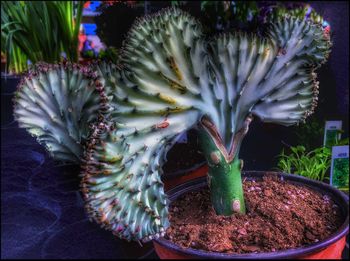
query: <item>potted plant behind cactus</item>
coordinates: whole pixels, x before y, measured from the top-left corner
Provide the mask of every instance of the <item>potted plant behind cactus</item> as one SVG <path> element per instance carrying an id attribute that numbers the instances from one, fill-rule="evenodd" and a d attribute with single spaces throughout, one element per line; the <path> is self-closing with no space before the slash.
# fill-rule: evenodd
<path id="1" fill-rule="evenodd" d="M 115 235 L 126 240 L 147 241 L 154 239 L 157 252 L 161 257 L 178 256 L 228 258 L 253 257 L 300 257 L 330 246 L 344 247 L 344 236 L 348 231 L 348 204 L 343 194 L 327 185 L 318 183 L 304 178 L 283 174 L 278 176 L 298 184 L 306 183 L 315 190 L 331 195 L 334 202 L 340 206 L 341 225 L 332 236 L 312 245 L 291 250 L 269 253 L 240 255 L 223 253 L 214 253 L 193 249 L 184 249 L 163 238 L 169 225 L 169 200 L 164 190 L 161 175 L 167 152 L 183 132 L 197 126 L 203 153 L 208 161 L 208 180 L 211 202 L 217 216 L 239 217 L 249 213 L 246 207 L 241 176 L 242 162 L 238 157 L 240 147 L 254 117 L 266 122 L 272 122 L 288 126 L 303 120 L 312 113 L 316 105 L 318 95 L 315 69 L 327 59 L 331 46 L 329 33 L 317 23 L 323 19 L 315 14 L 312 19 L 305 20 L 292 11 L 275 18 L 265 39 L 239 32 L 222 34 L 208 41 L 202 32 L 200 23 L 186 13 L 176 8 L 170 8 L 137 20 L 129 32 L 120 54 L 119 65 L 100 63 L 93 64 L 87 73 L 85 67 L 78 68 L 74 65 L 40 66 L 23 80 L 16 100 L 15 115 L 21 127 L 25 127 L 43 143 L 56 159 L 81 162 L 82 190 L 89 216 Z M 197 181 L 173 190 L 170 199 L 174 199 L 180 194 L 207 185 Z M 247 177 L 261 179 L 262 175 L 257 173 L 248 173 Z"/>

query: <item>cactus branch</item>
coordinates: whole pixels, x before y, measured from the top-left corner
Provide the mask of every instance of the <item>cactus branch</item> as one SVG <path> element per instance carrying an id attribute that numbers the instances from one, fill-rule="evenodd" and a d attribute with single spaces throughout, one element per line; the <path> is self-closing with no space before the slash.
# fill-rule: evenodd
<path id="1" fill-rule="evenodd" d="M 26 129 L 32 135 L 36 137 L 39 143 L 43 144 L 54 158 L 62 161 L 79 163 L 83 153 L 82 145 L 86 140 L 89 135 L 89 124 L 93 123 L 108 110 L 108 103 L 106 105 L 104 89 L 93 69 L 80 65 L 67 62 L 57 64 L 53 64 L 39 63 L 23 77 L 18 87 L 14 100 L 15 103 L 14 112 L 15 119 L 19 122 L 19 126 Z"/>

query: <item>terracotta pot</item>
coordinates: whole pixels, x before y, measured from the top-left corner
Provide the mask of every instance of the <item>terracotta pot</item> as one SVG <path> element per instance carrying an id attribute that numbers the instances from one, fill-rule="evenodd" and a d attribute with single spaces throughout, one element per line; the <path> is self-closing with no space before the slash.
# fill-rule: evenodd
<path id="1" fill-rule="evenodd" d="M 319 242 L 303 247 L 269 253 L 230 254 L 209 252 L 190 248 L 184 249 L 173 243 L 163 238 L 153 240 L 153 242 L 156 252 L 161 259 L 193 259 L 204 258 L 227 259 L 278 259 L 282 258 L 295 259 L 341 259 L 342 252 L 345 246 L 346 236 L 349 230 L 349 197 L 342 192 L 327 184 L 305 178 L 301 176 L 281 173 L 277 173 L 279 177 L 296 184 L 305 185 L 317 191 L 331 195 L 332 199 L 339 205 L 343 213 L 344 221 L 340 228 L 328 238 Z M 191 191 L 199 190 L 207 185 L 205 177 L 201 177 L 182 184 L 168 191 L 169 199 L 173 201 L 180 196 Z M 258 179 L 265 175 L 277 174 L 274 172 L 251 171 L 246 171 L 241 174 L 248 179 L 254 178 Z M 203 167 L 198 170 L 201 176 L 203 171 Z"/>

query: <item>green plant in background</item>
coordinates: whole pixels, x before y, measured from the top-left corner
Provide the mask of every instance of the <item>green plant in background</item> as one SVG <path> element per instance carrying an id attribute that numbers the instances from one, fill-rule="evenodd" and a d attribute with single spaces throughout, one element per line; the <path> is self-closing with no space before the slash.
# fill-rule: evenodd
<path id="1" fill-rule="evenodd" d="M 349 139 L 348 137 L 343 139 L 337 140 L 336 140 L 334 144 L 330 145 L 333 146 L 340 146 L 349 145 Z M 342 132 L 344 131 L 339 131 L 338 129 L 338 132 Z"/>
<path id="2" fill-rule="evenodd" d="M 348 190 L 349 188 L 349 159 L 347 158 L 335 158 L 333 162 L 334 166 L 333 167 L 333 171 L 332 184 L 341 190 Z"/>
<path id="3" fill-rule="evenodd" d="M 289 147 L 290 153 L 286 154 L 284 148 L 278 156 L 277 170 L 287 173 L 297 174 L 303 176 L 307 177 L 311 179 L 322 181 L 329 181 L 329 177 L 328 172 L 330 168 L 332 159 L 331 150 L 332 146 L 338 146 L 345 145 L 349 144 L 349 140 L 350 139 L 346 138 L 341 140 L 334 140 L 334 144 L 330 144 L 330 147 L 319 147 L 312 150 L 306 149 L 303 145 Z"/>
<path id="4" fill-rule="evenodd" d="M 304 146 L 298 146 L 294 147 L 290 147 L 291 153 L 288 155 L 285 154 L 284 149 L 279 156 L 279 161 L 277 165 L 278 169 L 279 170 L 286 173 L 293 173 L 312 179 L 322 181 L 326 179 L 325 175 L 327 171 L 330 167 L 331 161 L 331 153 L 330 149 L 325 147 L 317 148 L 311 151 L 307 151 Z"/>
<path id="5" fill-rule="evenodd" d="M 94 50 L 88 50 L 83 52 L 82 51 L 81 56 L 84 58 L 95 58 L 96 56 Z"/>
<path id="6" fill-rule="evenodd" d="M 306 151 L 311 151 L 311 150 L 321 146 L 323 141 L 324 127 L 324 122 L 323 122 L 319 120 L 315 117 L 309 117 L 305 122 L 293 127 L 293 131 L 296 136 L 297 140 L 297 144 L 301 144 L 305 147 Z"/>
<path id="7" fill-rule="evenodd" d="M 317 23 L 322 23 L 324 22 L 322 17 L 313 10 L 310 6 L 310 5 L 302 3 L 296 3 L 296 5 L 302 6 L 302 8 L 291 8 L 294 4 L 292 3 L 285 5 L 282 3 L 277 2 L 273 7 L 269 13 L 269 16 L 272 16 L 272 19 L 282 16 L 288 13 L 296 17 L 306 17 L 312 20 Z"/>
<path id="8" fill-rule="evenodd" d="M 116 65 L 118 57 L 118 52 L 116 48 L 112 47 L 109 47 L 104 50 L 100 50 L 99 55 L 98 53 L 98 58 L 105 61 L 115 63 Z"/>
<path id="9" fill-rule="evenodd" d="M 22 72 L 26 70 L 28 66 L 27 62 L 28 60 L 27 56 L 24 54 L 18 46 L 14 45 L 11 49 L 7 59 L 8 61 L 9 59 L 10 63 L 7 63 L 7 67 L 5 68 L 5 72 L 9 71 L 10 72 L 15 72 L 17 73 Z"/>
<path id="10" fill-rule="evenodd" d="M 7 68 L 10 72 L 19 73 L 27 69 L 27 60 L 34 64 L 40 61 L 52 63 L 62 60 L 62 52 L 64 52 L 68 60 L 73 61 L 78 61 L 78 35 L 84 1 L 4 1 L 1 6 L 1 50 L 6 54 L 7 60 Z"/>
<path id="11" fill-rule="evenodd" d="M 307 4 L 300 2 L 279 2 L 257 1 L 200 1 L 200 7 L 203 14 L 205 29 L 206 33 L 213 32 L 218 30 L 226 32 L 239 29 L 248 32 L 253 32 L 261 35 L 266 29 L 263 25 L 267 21 L 287 14 L 291 14 L 295 17 L 311 19 L 316 22 L 324 22 L 321 16 L 320 16 Z"/>
<path id="12" fill-rule="evenodd" d="M 217 214 L 228 215 L 246 212 L 241 177 L 242 162 L 239 158 L 240 147 L 254 116 L 265 122 L 271 122 L 289 126 L 302 121 L 312 113 L 317 103 L 318 86 L 315 71 L 327 59 L 331 46 L 329 33 L 311 19 L 296 17 L 289 13 L 270 21 L 269 31 L 264 38 L 240 32 L 221 34 L 209 40 L 203 32 L 201 24 L 188 14 L 176 8 L 170 8 L 137 20 L 129 32 L 119 55 L 117 66 L 109 63 L 94 64 L 90 69 L 99 76 L 92 81 L 87 80 L 79 73 L 72 73 L 71 67 L 55 66 L 49 70 L 45 68 L 35 71 L 23 80 L 17 96 L 15 111 L 16 119 L 52 151 L 65 159 L 79 160 L 79 153 L 83 150 L 82 141 L 87 139 L 86 132 L 81 130 L 79 124 L 95 123 L 90 130 L 90 135 L 86 143 L 84 157 L 80 158 L 82 165 L 82 190 L 89 215 L 97 222 L 117 236 L 130 240 L 147 240 L 161 236 L 169 225 L 168 214 L 168 201 L 160 178 L 167 152 L 182 133 L 195 126 L 198 130 L 202 149 L 209 166 L 208 179 L 213 207 Z M 89 92 L 84 91 L 84 86 L 90 86 Z"/>
<path id="13" fill-rule="evenodd" d="M 204 29 L 206 33 L 211 33 L 217 31 L 229 31 L 232 29 L 238 29 L 249 31 L 254 31 L 257 27 L 257 16 L 259 12 L 259 8 L 256 1 L 201 1 L 200 6 L 201 11 L 203 19 Z"/>

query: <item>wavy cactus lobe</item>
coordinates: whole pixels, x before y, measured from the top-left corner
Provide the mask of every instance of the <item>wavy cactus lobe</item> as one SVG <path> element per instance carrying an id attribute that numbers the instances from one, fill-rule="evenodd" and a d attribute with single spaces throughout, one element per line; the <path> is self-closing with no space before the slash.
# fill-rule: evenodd
<path id="1" fill-rule="evenodd" d="M 19 127 L 26 128 L 29 133 L 37 138 L 38 142 L 46 147 L 54 159 L 69 162 L 79 163 L 83 153 L 82 143 L 86 140 L 89 134 L 89 124 L 97 120 L 98 116 L 104 112 L 108 106 L 103 98 L 104 92 L 103 87 L 99 82 L 96 74 L 93 69 L 76 64 L 65 62 L 60 64 L 54 64 L 39 63 L 22 78 L 15 96 L 15 100 L 14 115 L 19 124 Z"/>

